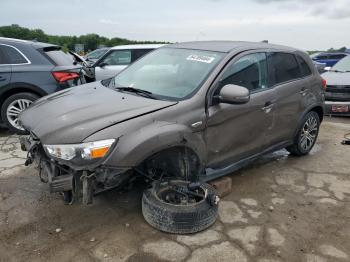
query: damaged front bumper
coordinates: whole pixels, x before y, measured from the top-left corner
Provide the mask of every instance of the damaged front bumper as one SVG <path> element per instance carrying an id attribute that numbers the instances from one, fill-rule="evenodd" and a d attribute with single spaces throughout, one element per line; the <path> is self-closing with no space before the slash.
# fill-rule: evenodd
<path id="1" fill-rule="evenodd" d="M 48 185 L 51 193 L 60 192 L 63 194 L 65 202 L 70 203 L 77 200 L 82 200 L 83 204 L 92 204 L 93 196 L 102 192 L 122 185 L 127 181 L 131 179 L 131 175 L 130 168 L 122 168 L 110 167 L 100 164 L 96 164 L 93 166 L 84 166 L 76 167 L 67 161 L 61 161 L 49 157 L 45 151 L 43 146 L 39 140 L 33 135 L 20 138 L 21 149 L 28 152 L 25 164 L 26 166 L 34 164 L 38 167 L 40 180 Z"/>

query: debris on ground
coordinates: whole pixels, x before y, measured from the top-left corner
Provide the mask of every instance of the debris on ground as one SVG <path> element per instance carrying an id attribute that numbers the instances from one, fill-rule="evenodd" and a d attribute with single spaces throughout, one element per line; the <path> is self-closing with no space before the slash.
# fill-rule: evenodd
<path id="1" fill-rule="evenodd" d="M 330 119 L 325 117 L 317 144 L 318 148 L 305 158 L 287 157 L 280 161 L 273 161 L 280 156 L 268 155 L 250 166 L 230 176 L 232 180 L 232 191 L 222 199 L 219 205 L 219 217 L 213 226 L 203 232 L 179 237 L 163 233 L 150 227 L 144 220 L 141 213 L 140 206 L 144 185 L 139 185 L 125 194 L 112 191 L 97 197 L 93 207 L 69 206 L 62 205 L 60 196 L 50 195 L 45 185 L 37 182 L 37 171 L 33 168 L 26 169 L 22 166 L 25 156 L 19 155 L 20 150 L 17 136 L 0 131 L 0 261 L 7 261 L 141 261 L 162 261 L 167 260 L 192 262 L 201 259 L 205 261 L 236 261 L 319 261 L 350 261 L 349 223 L 350 211 L 348 204 L 350 200 L 350 177 L 349 147 L 338 145 L 350 128 L 350 118 Z M 60 233 L 56 233 L 57 228 L 61 229 Z M 268 209 L 273 206 L 273 212 Z M 241 178 L 240 173 L 246 174 Z"/>

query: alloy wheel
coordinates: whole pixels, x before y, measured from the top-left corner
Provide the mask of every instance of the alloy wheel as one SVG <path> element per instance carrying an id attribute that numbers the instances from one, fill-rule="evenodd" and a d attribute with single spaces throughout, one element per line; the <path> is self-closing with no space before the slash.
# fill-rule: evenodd
<path id="1" fill-rule="evenodd" d="M 300 142 L 300 148 L 301 146 L 302 150 L 307 151 L 311 149 L 315 142 L 317 136 L 318 130 L 318 124 L 316 119 L 314 116 L 310 116 L 306 121 L 302 129 L 301 133 Z"/>
<path id="2" fill-rule="evenodd" d="M 28 99 L 18 99 L 11 102 L 6 111 L 6 115 L 9 122 L 12 126 L 20 130 L 24 130 L 24 128 L 20 125 L 19 124 L 19 120 L 18 118 L 20 113 L 30 106 L 30 104 L 34 101 L 32 101 Z"/>

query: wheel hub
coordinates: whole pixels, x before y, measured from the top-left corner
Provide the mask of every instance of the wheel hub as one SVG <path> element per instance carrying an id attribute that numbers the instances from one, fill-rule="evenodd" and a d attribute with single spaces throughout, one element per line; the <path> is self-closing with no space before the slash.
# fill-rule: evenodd
<path id="1" fill-rule="evenodd" d="M 302 149 L 306 151 L 310 149 L 313 145 L 316 139 L 318 128 L 317 121 L 314 116 L 310 116 L 306 121 L 303 127 L 301 134 L 300 141 L 300 145 Z"/>
<path id="2" fill-rule="evenodd" d="M 193 188 L 189 188 L 187 183 L 183 184 L 168 184 L 168 186 L 164 187 L 160 190 L 159 189 L 158 195 L 159 199 L 167 203 L 178 205 L 189 205 L 193 204 L 198 203 L 205 200 L 206 198 L 206 191 L 201 187 Z"/>

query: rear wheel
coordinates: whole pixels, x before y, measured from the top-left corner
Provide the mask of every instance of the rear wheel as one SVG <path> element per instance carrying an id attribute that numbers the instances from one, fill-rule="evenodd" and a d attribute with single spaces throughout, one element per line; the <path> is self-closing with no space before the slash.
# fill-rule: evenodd
<path id="1" fill-rule="evenodd" d="M 307 114 L 306 114 L 302 121 L 295 138 L 294 139 L 294 144 L 286 148 L 291 154 L 297 156 L 301 156 L 305 155 L 309 153 L 313 147 L 317 139 L 319 131 L 320 124 L 320 120 L 319 116 L 316 112 L 312 111 L 311 111 Z"/>
<path id="2" fill-rule="evenodd" d="M 1 115 L 2 119 L 7 126 L 10 130 L 17 133 L 18 134 L 26 134 L 26 132 L 23 128 L 19 123 L 19 114 L 31 105 L 31 103 L 38 99 L 39 97 L 33 93 L 23 92 L 24 93 L 19 93 L 12 95 L 5 100 L 2 106 L 1 111 Z"/>

